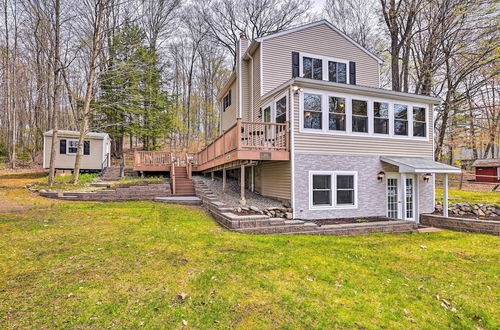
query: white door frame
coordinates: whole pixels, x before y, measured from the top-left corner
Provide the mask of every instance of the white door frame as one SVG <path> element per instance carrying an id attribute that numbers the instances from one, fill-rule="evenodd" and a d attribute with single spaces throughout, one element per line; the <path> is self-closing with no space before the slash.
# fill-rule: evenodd
<path id="1" fill-rule="evenodd" d="M 388 205 L 389 202 L 388 197 L 388 187 L 389 179 L 394 179 L 398 180 L 397 185 L 397 211 L 398 215 L 397 218 L 403 220 L 414 221 L 418 220 L 419 216 L 418 207 L 418 175 L 411 173 L 386 173 L 386 215 L 389 216 L 389 212 Z M 406 185 L 406 179 L 410 177 L 413 181 L 412 188 L 412 207 L 413 211 L 411 217 L 407 217 L 407 207 L 406 200 L 407 196 Z"/>

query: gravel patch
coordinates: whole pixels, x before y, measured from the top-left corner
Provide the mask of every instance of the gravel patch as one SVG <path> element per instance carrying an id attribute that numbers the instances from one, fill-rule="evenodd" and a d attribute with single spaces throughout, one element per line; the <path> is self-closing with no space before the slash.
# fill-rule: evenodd
<path id="1" fill-rule="evenodd" d="M 218 196 L 218 199 L 229 207 L 235 208 L 240 207 L 240 187 L 237 181 L 232 179 L 227 179 L 226 193 L 222 193 L 222 180 L 217 178 L 213 181 L 207 177 L 200 176 L 200 178 L 214 194 Z M 245 195 L 247 203 L 246 206 L 250 208 L 252 206 L 262 210 L 274 207 L 278 207 L 279 208 L 285 206 L 280 202 L 263 196 L 257 193 L 246 190 Z"/>

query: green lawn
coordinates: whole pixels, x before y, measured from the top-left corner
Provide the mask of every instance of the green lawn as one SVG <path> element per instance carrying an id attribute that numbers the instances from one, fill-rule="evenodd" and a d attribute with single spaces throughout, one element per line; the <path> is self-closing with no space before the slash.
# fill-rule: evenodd
<path id="1" fill-rule="evenodd" d="M 256 236 L 239 234 L 220 229 L 201 209 L 146 202 L 100 203 L 78 203 L 51 201 L 31 195 L 21 186 L 37 178 L 29 176 L 0 177 L 0 204 L 8 206 L 0 209 L 0 328 L 70 328 L 111 327 L 182 328 L 237 328 L 476 328 L 500 328 L 499 307 L 500 241 L 498 237 L 445 231 L 437 233 L 348 237 L 289 236 L 283 235 Z"/>
<path id="2" fill-rule="evenodd" d="M 500 191 L 467 191 L 455 189 L 449 189 L 449 201 L 456 203 L 465 202 L 475 204 L 479 203 L 482 204 L 493 204 L 500 205 Z M 436 200 L 442 200 L 443 196 L 443 189 L 436 189 Z"/>

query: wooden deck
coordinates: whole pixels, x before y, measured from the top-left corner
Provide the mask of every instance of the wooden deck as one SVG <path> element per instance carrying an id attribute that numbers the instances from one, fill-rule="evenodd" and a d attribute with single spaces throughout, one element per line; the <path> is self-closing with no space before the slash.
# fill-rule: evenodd
<path id="1" fill-rule="evenodd" d="M 174 156 L 171 152 L 148 151 L 134 151 L 134 164 L 133 169 L 136 171 L 166 171 L 171 172 L 173 168 L 172 164 L 179 166 L 189 166 L 192 171 L 206 171 L 218 169 L 232 165 L 236 166 L 243 161 L 272 160 L 290 160 L 289 145 L 289 122 L 283 123 L 246 122 L 238 119 L 236 123 L 215 140 L 197 153 L 185 154 L 181 156 Z"/>
<path id="2" fill-rule="evenodd" d="M 290 160 L 289 145 L 289 126 L 288 122 L 280 124 L 276 123 L 250 122 L 245 122 L 238 119 L 235 125 L 226 131 L 218 138 L 197 154 L 196 159 L 196 167 L 192 170 L 201 171 L 206 171 L 230 163 L 240 160 Z"/>

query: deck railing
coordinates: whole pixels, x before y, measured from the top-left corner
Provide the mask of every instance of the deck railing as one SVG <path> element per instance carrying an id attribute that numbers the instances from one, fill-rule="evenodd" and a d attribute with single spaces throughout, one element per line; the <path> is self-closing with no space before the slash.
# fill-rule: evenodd
<path id="1" fill-rule="evenodd" d="M 172 163 L 171 154 L 170 152 L 152 151 L 134 151 L 134 166 L 140 166 L 153 167 L 170 165 Z"/>
<path id="2" fill-rule="evenodd" d="M 250 150 L 289 151 L 289 126 L 288 122 L 282 123 L 256 122 L 247 122 L 237 119 L 237 123 L 227 130 L 220 136 L 197 154 L 196 161 L 198 166 L 202 165 L 235 150 Z"/>

